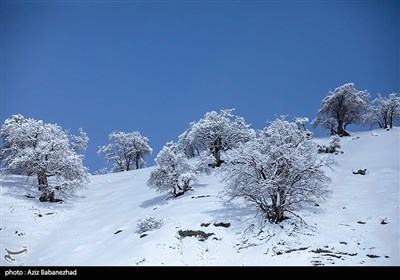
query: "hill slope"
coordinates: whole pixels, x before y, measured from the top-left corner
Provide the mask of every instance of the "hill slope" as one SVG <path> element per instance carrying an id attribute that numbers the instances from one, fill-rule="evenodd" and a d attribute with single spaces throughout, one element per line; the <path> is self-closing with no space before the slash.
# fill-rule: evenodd
<path id="1" fill-rule="evenodd" d="M 202 176 L 194 191 L 176 199 L 168 199 L 168 194 L 157 194 L 145 185 L 152 168 L 116 174 L 93 176 L 88 189 L 80 192 L 66 203 L 60 204 L 39 203 L 37 199 L 38 195 L 33 179 L 19 176 L 1 177 L 1 250 L 19 251 L 26 245 L 28 249 L 26 254 L 13 255 L 14 262 L 8 262 L 2 257 L 2 265 L 306 265 L 399 265 L 400 237 L 399 226 L 399 128 L 390 131 L 379 130 L 357 133 L 341 140 L 344 153 L 335 156 L 340 165 L 333 170 L 326 170 L 332 178 L 332 195 L 323 205 L 310 209 L 305 209 L 300 213 L 306 224 L 294 219 L 285 220 L 281 225 L 266 224 L 261 228 L 255 211 L 241 204 L 223 204 L 219 194 L 223 187 L 217 176 Z M 164 224 L 160 229 L 149 232 L 143 238 L 137 231 L 137 220 L 148 215 L 164 218 Z M 207 233 L 214 233 L 206 240 L 202 241 L 195 237 L 180 238 L 178 230 L 201 230 Z M 352 169 L 368 169 L 365 176 L 352 174 Z M 219 222 L 230 222 L 230 227 L 214 226 Z M 329 138 L 315 140 L 321 143 L 328 143 Z M 202 223 L 211 223 L 207 228 Z"/>

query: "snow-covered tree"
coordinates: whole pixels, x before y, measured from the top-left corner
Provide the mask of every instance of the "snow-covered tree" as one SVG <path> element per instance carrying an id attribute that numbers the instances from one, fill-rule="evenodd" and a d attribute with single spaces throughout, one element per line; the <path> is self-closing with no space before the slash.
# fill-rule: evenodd
<path id="1" fill-rule="evenodd" d="M 87 143 L 88 145 L 89 138 L 86 133 L 87 132 L 84 132 L 82 128 L 79 128 L 79 132 L 78 135 L 70 135 L 71 141 L 71 146 L 77 153 L 81 152 L 85 152 L 87 148 Z"/>
<path id="2" fill-rule="evenodd" d="M 304 131 L 298 129 L 297 123 L 289 122 L 281 118 L 276 120 L 263 130 L 257 138 L 244 144 L 230 152 L 230 161 L 223 167 L 224 173 L 223 180 L 226 184 L 225 193 L 230 199 L 242 198 L 259 209 L 271 223 L 278 223 L 285 219 L 285 212 L 294 214 L 302 205 L 307 204 L 313 205 L 317 202 L 323 200 L 329 194 L 328 185 L 330 180 L 325 174 L 322 167 L 332 164 L 331 158 L 317 156 L 317 146 L 312 140 L 308 139 Z"/>
<path id="3" fill-rule="evenodd" d="M 192 128 L 195 123 L 193 122 L 192 122 L 187 130 L 179 136 L 179 140 L 177 144 L 179 149 L 183 151 L 187 158 L 192 158 L 200 155 L 199 148 L 195 146 L 195 141 L 190 140 L 190 135 Z"/>
<path id="4" fill-rule="evenodd" d="M 77 154 L 69 139 L 68 134 L 59 126 L 55 124 L 47 124 L 42 121 L 29 118 L 25 118 L 21 115 L 15 115 L 10 118 L 6 119 L 0 130 L 0 135 L 3 142 L 0 157 L 4 174 L 13 174 L 31 176 L 37 176 L 39 189 L 42 192 L 41 201 L 55 201 L 55 191 L 60 191 L 73 190 L 77 188 L 85 186 L 88 182 L 88 170 L 83 164 L 83 156 Z M 55 177 L 57 180 L 57 186 L 49 184 L 49 177 Z"/>
<path id="5" fill-rule="evenodd" d="M 309 120 L 308 117 L 296 117 L 294 120 L 294 121 L 298 127 L 300 129 L 304 131 L 309 139 L 312 139 L 313 137 L 313 133 L 306 128 L 305 124 L 310 121 Z"/>
<path id="6" fill-rule="evenodd" d="M 334 91 L 329 91 L 328 95 L 323 99 L 317 118 L 312 123 L 313 127 L 320 126 L 330 130 L 332 135 L 336 134 L 340 136 L 350 136 L 346 129 L 349 124 L 362 124 L 364 120 L 364 115 L 367 111 L 369 106 L 369 93 L 366 91 L 360 91 L 355 88 L 353 83 L 348 83 L 336 88 Z M 332 124 L 336 123 L 335 126 Z"/>
<path id="7" fill-rule="evenodd" d="M 151 188 L 155 189 L 159 192 L 171 191 L 171 192 L 175 198 L 183 194 L 191 188 L 190 183 L 196 180 L 195 173 L 192 168 L 188 163 L 186 157 L 174 142 L 168 142 L 158 154 L 155 160 L 156 164 L 155 169 L 151 173 L 147 185 Z"/>
<path id="8" fill-rule="evenodd" d="M 372 105 L 369 109 L 366 117 L 366 121 L 371 125 L 377 125 L 381 128 L 393 128 L 393 124 L 395 119 L 400 117 L 400 97 L 396 93 L 392 93 L 387 97 L 382 97 L 381 94 L 378 94 L 378 97 L 372 101 Z"/>
<path id="9" fill-rule="evenodd" d="M 132 132 L 128 133 L 124 132 L 116 131 L 109 134 L 110 145 L 100 147 L 98 151 L 98 155 L 105 154 L 106 161 L 114 163 L 113 168 L 113 172 L 130 171 L 133 165 L 135 169 L 139 169 L 145 166 L 144 157 L 152 153 L 152 148 L 148 144 L 148 138 L 143 136 L 137 131 Z"/>
<path id="10" fill-rule="evenodd" d="M 235 109 L 224 109 L 218 113 L 214 111 L 207 112 L 202 119 L 192 124 L 188 133 L 187 138 L 190 139 L 190 145 L 204 151 L 211 153 L 215 159 L 215 166 L 219 167 L 223 162 L 221 159 L 222 152 L 235 148 L 240 144 L 248 141 L 254 137 L 254 132 L 242 117 L 238 117 L 234 120 L 232 120 L 233 116 L 232 113 Z"/>

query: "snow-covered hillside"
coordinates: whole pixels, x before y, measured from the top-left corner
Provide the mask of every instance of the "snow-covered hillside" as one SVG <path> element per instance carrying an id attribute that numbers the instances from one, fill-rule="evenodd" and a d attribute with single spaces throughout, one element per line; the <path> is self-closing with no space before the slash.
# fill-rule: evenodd
<path id="1" fill-rule="evenodd" d="M 158 194 L 148 188 L 146 183 L 152 168 L 106 175 L 92 176 L 88 189 L 79 192 L 65 203 L 59 204 L 39 202 L 34 178 L 11 176 L 1 177 L 1 253 L 6 254 L 5 249 L 16 252 L 27 246 L 27 253 L 11 255 L 15 262 L 9 262 L 2 256 L 1 265 L 196 265 L 396 265 L 400 265 L 399 182 L 399 147 L 400 129 L 396 128 L 391 131 L 379 130 L 355 133 L 351 137 L 341 138 L 343 154 L 334 155 L 339 164 L 334 170 L 326 170 L 332 180 L 332 195 L 326 202 L 313 208 L 303 210 L 300 214 L 306 224 L 295 218 L 286 220 L 278 225 L 266 224 L 261 228 L 255 210 L 238 203 L 225 205 L 219 196 L 223 186 L 215 175 L 201 177 L 198 184 L 194 190 L 176 199 L 169 199 L 169 194 Z M 150 232 L 145 236 L 137 232 L 137 221 L 148 216 L 164 218 L 164 224 L 161 228 Z M 212 234 L 207 238 L 183 237 L 177 232 L 186 230 L 201 231 Z M 351 171 L 367 168 L 367 175 L 356 175 Z M 326 145 L 330 138 L 315 140 Z M 225 226 L 218 226 L 222 221 Z"/>

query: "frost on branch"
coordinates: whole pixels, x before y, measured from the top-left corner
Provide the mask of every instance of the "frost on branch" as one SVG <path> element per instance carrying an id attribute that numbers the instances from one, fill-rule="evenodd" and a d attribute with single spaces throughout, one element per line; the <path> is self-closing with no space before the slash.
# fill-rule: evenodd
<path id="1" fill-rule="evenodd" d="M 3 166 L 3 174 L 13 174 L 31 176 L 37 176 L 38 182 L 38 189 L 42 193 L 40 201 L 48 201 L 52 202 L 57 201 L 54 194 L 62 192 L 71 191 L 84 186 L 88 183 L 88 170 L 83 164 L 83 155 L 78 155 L 66 131 L 56 124 L 47 124 L 42 121 L 29 118 L 25 118 L 21 115 L 15 115 L 10 118 L 6 119 L 0 130 L 0 136 L 3 142 L 1 149 L 0 159 Z M 57 185 L 50 185 L 49 180 L 52 176 L 57 181 Z"/>
<path id="2" fill-rule="evenodd" d="M 183 194 L 191 188 L 191 183 L 196 180 L 195 173 L 192 168 L 188 163 L 186 157 L 174 142 L 168 142 L 159 153 L 155 159 L 156 165 L 154 169 L 151 173 L 147 185 L 159 192 L 164 192 L 171 191 L 171 192 L 175 198 Z"/>
<path id="3" fill-rule="evenodd" d="M 287 212 L 294 214 L 302 206 L 306 204 L 312 205 L 325 199 L 329 193 L 328 187 L 330 180 L 325 174 L 322 168 L 333 164 L 333 160 L 328 156 L 321 157 L 317 155 L 317 146 L 313 141 L 308 139 L 303 130 L 298 129 L 297 125 L 281 118 L 276 120 L 263 130 L 257 138 L 244 144 L 230 152 L 230 161 L 223 167 L 224 175 L 223 180 L 226 184 L 225 193 L 230 199 L 241 198 L 259 209 L 270 223 L 278 223 L 285 219 Z"/>

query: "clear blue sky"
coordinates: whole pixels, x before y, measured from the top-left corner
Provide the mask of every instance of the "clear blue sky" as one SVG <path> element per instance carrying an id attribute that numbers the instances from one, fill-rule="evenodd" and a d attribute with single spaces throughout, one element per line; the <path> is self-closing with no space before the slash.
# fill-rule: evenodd
<path id="1" fill-rule="evenodd" d="M 237 114 L 242 116 L 257 129 L 263 128 L 266 121 L 275 119 L 275 115 L 288 114 L 289 118 L 300 116 L 315 117 L 322 99 L 329 90 L 348 82 L 354 82 L 357 89 L 367 89 L 374 97 L 378 91 L 387 94 L 400 91 L 399 57 L 400 5 L 399 1 L 200 1 L 1 1 L 1 123 L 15 113 L 57 124 L 74 132 L 81 126 L 88 134 L 90 139 L 85 162 L 92 172 L 107 165 L 96 153 L 98 146 L 108 144 L 108 134 L 114 130 L 131 131 L 137 130 L 149 138 L 155 154 L 147 159 L 148 165 L 154 165 L 153 158 L 167 141 L 173 140 L 188 127 L 189 122 L 197 120 L 207 111 L 235 107 Z"/>

